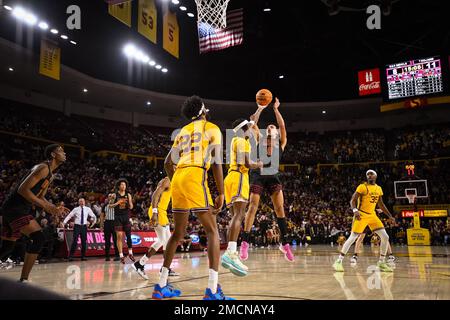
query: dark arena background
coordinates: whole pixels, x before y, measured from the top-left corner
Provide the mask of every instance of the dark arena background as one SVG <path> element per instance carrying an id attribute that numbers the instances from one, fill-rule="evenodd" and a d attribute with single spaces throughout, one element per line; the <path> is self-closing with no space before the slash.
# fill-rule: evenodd
<path id="1" fill-rule="evenodd" d="M 166 315 L 190 315 L 189 300 L 203 299 L 215 271 L 222 289 L 212 295 L 246 301 L 248 307 L 258 303 L 262 316 L 279 318 L 279 308 L 270 313 L 271 300 L 450 300 L 450 56 L 450 31 L 445 1 L 405 0 L 313 0 L 309 1 L 241 0 L 134 0 L 130 1 L 2 0 L 0 10 L 0 199 L 2 230 L 0 273 L 0 299 L 151 300 L 157 296 L 164 256 L 162 246 L 150 259 L 140 259 L 158 239 L 156 222 L 150 219 L 152 198 L 159 198 L 158 182 L 167 175 L 165 160 L 180 129 L 191 122 L 180 114 L 185 99 L 198 94 L 209 111 L 208 119 L 222 131 L 224 165 L 211 167 L 201 186 L 208 184 L 213 201 L 220 195 L 212 170 L 222 167 L 224 180 L 230 166 L 230 135 L 237 119 L 246 120 L 259 109 L 260 145 L 264 145 L 268 124 L 277 126 L 277 140 L 285 129 L 288 137 L 276 175 L 278 189 L 264 188 L 250 233 L 245 233 L 243 219 L 233 262 L 244 264 L 244 278 L 224 267 L 224 255 L 233 254 L 228 244 L 233 212 L 223 204 L 215 218 L 221 248 L 219 270 L 211 271 L 214 244 L 207 242 L 212 233 L 200 223 L 199 216 L 213 213 L 183 213 L 189 219 L 170 265 L 169 283 L 182 294 L 171 299 L 185 304 L 186 310 L 164 305 Z M 105 252 L 106 239 L 116 232 L 117 216 L 108 222 L 110 195 L 120 196 L 115 182 L 125 177 L 131 202 L 124 199 L 125 223 L 131 232 L 121 232 L 122 262 L 115 243 L 111 244 L 109 260 Z M 389 239 L 385 241 L 378 228 L 366 228 L 362 245 L 346 247 L 360 214 L 381 222 Z M 52 168 L 51 179 L 38 182 L 44 193 L 26 189 L 31 169 L 39 163 L 42 172 Z M 183 185 L 173 183 L 186 198 L 194 197 L 196 176 L 192 174 Z M 259 107 L 254 96 L 263 87 L 274 95 L 269 105 Z M 382 188 L 382 197 L 368 182 L 367 170 L 376 171 L 376 184 Z M 247 199 L 255 191 L 252 169 L 249 190 L 239 187 L 240 196 Z M 167 206 L 168 230 L 175 231 L 175 213 Z M 66 159 L 54 149 L 45 155 L 47 145 L 61 145 Z M 370 201 L 378 211 L 361 212 L 364 201 Z M 74 235 L 85 230 L 87 238 L 81 237 L 70 254 Z M 277 193 L 284 196 L 275 213 L 272 201 Z M 360 200 L 351 205 L 352 195 L 364 185 Z M 242 256 L 242 241 L 248 248 L 248 260 Z M 144 263 L 140 275 L 133 260 Z M 188 169 L 178 167 L 173 180 Z M 282 223 L 276 218 L 283 210 L 286 217 Z M 205 112 L 196 107 L 194 120 Z M 349 317 L 352 310 L 335 308 Z M 200 139 L 211 139 L 203 130 Z M 132 254 L 126 242 L 132 242 Z"/>

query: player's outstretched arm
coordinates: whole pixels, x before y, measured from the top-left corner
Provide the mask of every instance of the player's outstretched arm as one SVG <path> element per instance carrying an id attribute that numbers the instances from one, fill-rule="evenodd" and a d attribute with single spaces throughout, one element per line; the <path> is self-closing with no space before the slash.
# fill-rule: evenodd
<path id="1" fill-rule="evenodd" d="M 273 106 L 276 118 L 280 133 L 280 146 L 283 151 L 287 143 L 287 134 L 284 120 L 279 110 L 280 103 L 278 99 L 279 98 L 275 98 L 275 101 Z"/>

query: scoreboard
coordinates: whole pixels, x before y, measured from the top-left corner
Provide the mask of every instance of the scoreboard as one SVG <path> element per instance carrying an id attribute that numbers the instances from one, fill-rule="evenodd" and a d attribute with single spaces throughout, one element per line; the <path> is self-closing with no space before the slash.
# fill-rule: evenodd
<path id="1" fill-rule="evenodd" d="M 429 58 L 412 60 L 394 64 L 387 65 L 386 70 L 386 76 L 389 99 L 398 99 L 431 94 L 443 92 L 443 86 L 441 60 L 437 57 L 431 57 Z"/>

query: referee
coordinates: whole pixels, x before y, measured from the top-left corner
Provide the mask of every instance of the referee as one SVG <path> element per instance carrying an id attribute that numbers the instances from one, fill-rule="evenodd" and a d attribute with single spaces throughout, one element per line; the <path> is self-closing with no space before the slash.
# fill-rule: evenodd
<path id="1" fill-rule="evenodd" d="M 119 251 L 116 244 L 117 240 L 116 232 L 114 230 L 114 208 L 109 205 L 114 203 L 114 199 L 113 194 L 109 194 L 108 197 L 109 202 L 104 208 L 101 214 L 100 220 L 100 224 L 101 228 L 104 233 L 105 243 L 105 257 L 106 255 L 105 261 L 110 261 L 111 236 L 112 234 L 115 256 L 114 261 L 120 261 L 119 255 Z"/>

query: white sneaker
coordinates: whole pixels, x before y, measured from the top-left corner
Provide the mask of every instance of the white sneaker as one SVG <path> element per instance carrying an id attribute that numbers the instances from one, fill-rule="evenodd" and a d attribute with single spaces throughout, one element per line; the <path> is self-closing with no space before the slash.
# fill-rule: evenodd
<path id="1" fill-rule="evenodd" d="M 358 259 L 357 256 L 352 256 L 350 260 L 351 265 L 352 264 L 356 264 Z"/>
<path id="2" fill-rule="evenodd" d="M 15 262 L 9 258 L 5 261 L 5 263 L 12 264 Z"/>
<path id="3" fill-rule="evenodd" d="M 387 260 L 388 263 L 392 263 L 396 261 L 396 260 L 395 256 L 391 255 L 390 254 Z"/>

